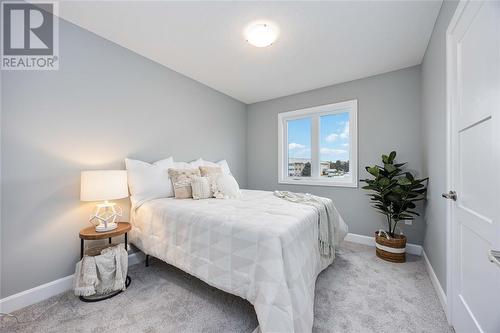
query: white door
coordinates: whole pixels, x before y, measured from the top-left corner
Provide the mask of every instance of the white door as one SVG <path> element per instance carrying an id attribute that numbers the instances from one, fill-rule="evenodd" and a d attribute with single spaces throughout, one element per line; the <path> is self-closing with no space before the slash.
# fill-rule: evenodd
<path id="1" fill-rule="evenodd" d="M 450 123 L 450 190 L 456 191 L 456 200 L 451 202 L 450 212 L 451 234 L 451 288 L 449 288 L 451 304 L 451 321 L 457 333 L 472 333 L 477 332 L 500 333 L 500 265 L 489 260 L 490 249 L 500 250 L 500 1 L 472 1 L 460 3 L 448 29 L 447 37 L 448 85 L 448 96 Z"/>

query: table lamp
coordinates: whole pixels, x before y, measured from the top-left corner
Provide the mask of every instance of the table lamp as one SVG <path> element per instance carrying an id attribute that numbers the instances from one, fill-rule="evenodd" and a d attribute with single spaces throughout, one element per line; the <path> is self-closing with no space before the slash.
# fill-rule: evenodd
<path id="1" fill-rule="evenodd" d="M 96 232 L 106 232 L 117 228 L 116 218 L 122 216 L 122 209 L 114 203 L 107 201 L 120 199 L 128 197 L 127 178 L 126 170 L 93 170 L 91 171 L 81 171 L 81 193 L 80 195 L 81 201 L 101 201 L 97 204 L 95 214 L 91 215 L 89 222 L 96 225 Z"/>

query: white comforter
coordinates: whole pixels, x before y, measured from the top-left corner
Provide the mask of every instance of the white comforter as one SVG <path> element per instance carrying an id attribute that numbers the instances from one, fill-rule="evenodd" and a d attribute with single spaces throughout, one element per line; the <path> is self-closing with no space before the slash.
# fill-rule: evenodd
<path id="1" fill-rule="evenodd" d="M 274 196 L 272 192 L 243 190 L 242 198 L 225 200 L 216 199 L 198 200 L 186 199 L 182 200 L 170 198 L 152 200 L 132 210 L 131 219 L 133 225 L 130 235 L 131 242 L 148 254 L 163 260 L 199 278 L 212 286 L 246 299 L 253 304 L 258 318 L 260 329 L 263 333 L 274 332 L 298 333 L 311 332 L 313 324 L 314 292 L 317 275 L 332 262 L 333 258 L 322 257 L 318 250 L 318 212 L 314 207 L 286 201 Z M 348 228 L 335 210 L 334 239 L 343 239 Z"/>

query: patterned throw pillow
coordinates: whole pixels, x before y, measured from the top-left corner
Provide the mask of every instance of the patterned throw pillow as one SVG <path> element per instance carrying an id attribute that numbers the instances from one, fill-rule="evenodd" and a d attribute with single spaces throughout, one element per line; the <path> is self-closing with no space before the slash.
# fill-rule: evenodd
<path id="1" fill-rule="evenodd" d="M 211 198 L 213 197 L 213 193 L 210 179 L 207 177 L 193 177 L 191 184 L 192 190 L 192 195 L 194 200 Z"/>
<path id="2" fill-rule="evenodd" d="M 201 174 L 201 176 L 204 177 L 214 178 L 215 179 L 223 175 L 223 171 L 221 167 L 217 166 L 201 166 L 199 167 Z"/>
<path id="3" fill-rule="evenodd" d="M 171 168 L 167 170 L 170 178 L 171 178 L 176 200 L 177 199 L 183 199 L 192 198 L 192 192 L 191 183 L 193 178 L 200 175 L 200 171 L 198 168 L 186 169 L 177 169 Z"/>
<path id="4" fill-rule="evenodd" d="M 223 170 L 221 167 L 217 166 L 201 166 L 199 167 L 202 177 L 207 177 L 209 181 L 211 192 L 212 190 L 212 196 L 216 191 L 216 180 L 224 175 Z"/>

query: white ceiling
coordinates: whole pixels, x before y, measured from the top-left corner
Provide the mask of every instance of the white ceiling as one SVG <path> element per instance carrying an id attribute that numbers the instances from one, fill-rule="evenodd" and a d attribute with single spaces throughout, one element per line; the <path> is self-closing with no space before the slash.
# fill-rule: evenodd
<path id="1" fill-rule="evenodd" d="M 286 2 L 175 2 L 153 1 L 77 1 L 60 3 L 60 16 L 84 28 L 243 102 L 252 103 L 378 74 L 414 65 L 421 64 L 442 1 L 398 1 Z M 280 36 L 272 46 L 265 48 L 257 48 L 250 45 L 244 40 L 242 33 L 248 23 L 263 19 L 271 20 L 279 26 Z"/>

